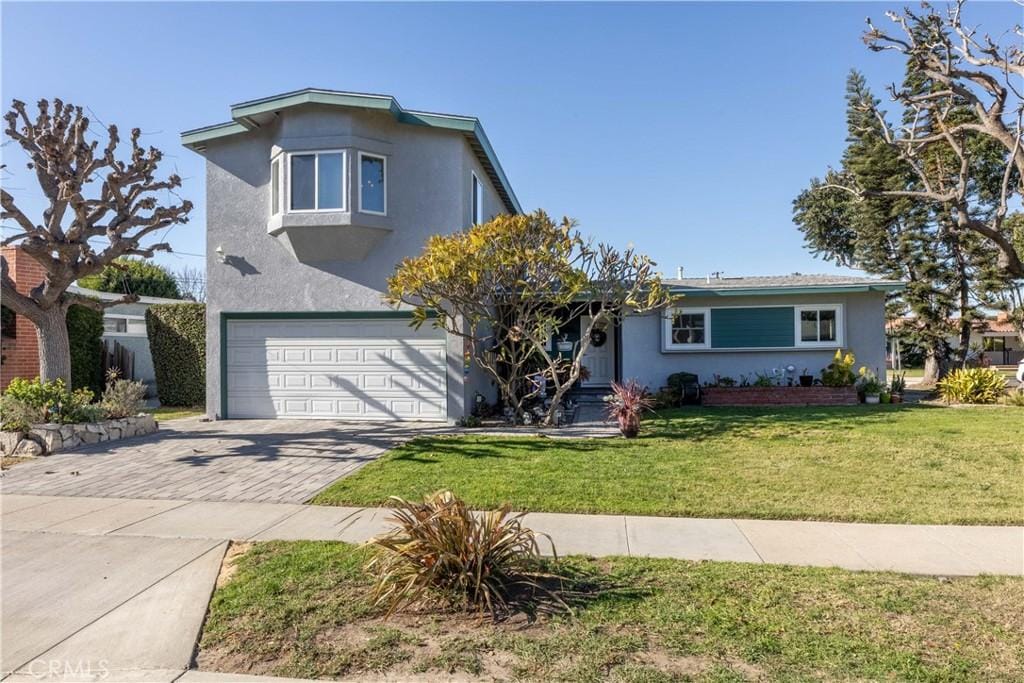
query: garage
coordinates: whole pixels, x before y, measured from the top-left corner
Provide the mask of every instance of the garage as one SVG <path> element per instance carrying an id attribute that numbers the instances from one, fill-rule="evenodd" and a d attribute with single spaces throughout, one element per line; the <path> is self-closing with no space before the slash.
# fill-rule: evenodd
<path id="1" fill-rule="evenodd" d="M 413 420 L 446 421 L 446 346 L 444 332 L 427 325 L 413 330 L 407 318 L 383 318 L 368 314 L 359 317 L 309 318 L 226 319 L 222 330 L 226 360 L 226 393 L 223 412 L 227 418 L 297 418 L 351 420 Z"/>

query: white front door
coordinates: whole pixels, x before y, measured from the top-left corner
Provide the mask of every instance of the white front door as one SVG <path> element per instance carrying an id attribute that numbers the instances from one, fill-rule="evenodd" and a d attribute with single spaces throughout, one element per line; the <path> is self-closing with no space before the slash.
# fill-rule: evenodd
<path id="1" fill-rule="evenodd" d="M 582 356 L 581 363 L 590 371 L 589 380 L 581 382 L 581 386 L 608 386 L 615 378 L 615 337 L 613 327 L 608 323 L 604 323 L 604 342 L 598 346 L 591 341 L 590 346 Z M 590 316 L 582 316 L 580 320 L 582 334 L 590 327 L 591 320 Z"/>

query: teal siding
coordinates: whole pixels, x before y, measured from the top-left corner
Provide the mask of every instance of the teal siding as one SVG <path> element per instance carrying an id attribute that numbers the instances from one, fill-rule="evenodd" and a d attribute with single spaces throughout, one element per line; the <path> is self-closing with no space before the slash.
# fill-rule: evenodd
<path id="1" fill-rule="evenodd" d="M 711 348 L 782 348 L 795 346 L 794 331 L 794 307 L 752 307 L 750 308 L 712 308 L 711 313 Z"/>

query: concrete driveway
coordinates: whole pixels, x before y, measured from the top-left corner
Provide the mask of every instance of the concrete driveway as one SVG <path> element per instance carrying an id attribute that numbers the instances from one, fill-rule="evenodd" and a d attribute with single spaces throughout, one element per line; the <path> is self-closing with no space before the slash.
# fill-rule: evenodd
<path id="1" fill-rule="evenodd" d="M 309 420 L 236 420 L 207 422 L 192 418 L 164 423 L 156 434 L 112 443 L 102 443 L 75 451 L 36 459 L 6 471 L 2 481 L 3 492 L 13 494 L 219 501 L 304 503 L 326 486 L 416 435 L 445 430 L 445 425 L 425 423 L 344 423 Z"/>

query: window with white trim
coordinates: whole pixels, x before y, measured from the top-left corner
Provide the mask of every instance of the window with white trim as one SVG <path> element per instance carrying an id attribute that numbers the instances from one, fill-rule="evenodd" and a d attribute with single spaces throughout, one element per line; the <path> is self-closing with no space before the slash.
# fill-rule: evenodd
<path id="1" fill-rule="evenodd" d="M 387 162 L 386 157 L 362 152 L 358 152 L 359 168 L 359 212 L 381 215 L 387 215 L 387 201 L 386 172 Z"/>
<path id="2" fill-rule="evenodd" d="M 484 222 L 483 203 L 483 186 L 476 174 L 472 173 L 472 223 L 478 225 Z"/>
<path id="3" fill-rule="evenodd" d="M 833 347 L 842 345 L 841 332 L 842 310 L 840 305 L 814 305 L 812 306 L 799 306 L 795 308 L 796 324 L 796 346 L 818 346 Z"/>
<path id="4" fill-rule="evenodd" d="M 145 336 L 147 334 L 145 319 L 141 316 L 126 316 L 104 315 L 103 320 L 104 334 L 115 335 Z"/>
<path id="5" fill-rule="evenodd" d="M 297 152 L 288 154 L 289 161 L 288 206 L 290 212 L 335 211 L 345 211 L 345 151 L 319 151 L 317 152 Z"/>
<path id="6" fill-rule="evenodd" d="M 665 349 L 699 349 L 710 348 L 710 321 L 709 308 L 673 308 L 668 311 L 664 318 L 663 337 Z"/>

